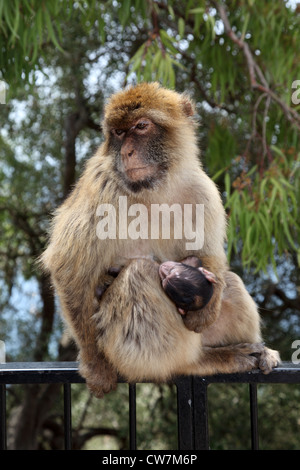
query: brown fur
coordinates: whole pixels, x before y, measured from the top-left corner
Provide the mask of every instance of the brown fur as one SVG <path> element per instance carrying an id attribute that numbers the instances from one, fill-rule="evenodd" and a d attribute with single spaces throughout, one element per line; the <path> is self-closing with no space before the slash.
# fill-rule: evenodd
<path id="1" fill-rule="evenodd" d="M 53 220 L 49 245 L 42 257 L 43 266 L 52 274 L 53 282 L 59 296 L 64 316 L 80 351 L 80 370 L 91 390 L 99 396 L 115 387 L 117 371 L 131 381 L 147 378 L 165 380 L 175 374 L 227 372 L 245 370 L 255 367 L 260 363 L 251 353 L 266 354 L 263 346 L 236 346 L 237 343 L 261 342 L 257 310 L 241 281 L 229 274 L 224 248 L 226 227 L 225 214 L 219 193 L 215 185 L 202 169 L 199 159 L 193 114 L 194 105 L 187 96 L 162 88 L 155 84 L 142 84 L 114 95 L 106 106 L 104 123 L 105 141 L 89 161 L 73 192 L 57 211 Z M 119 195 L 128 196 L 128 204 L 143 203 L 150 210 L 151 204 L 205 204 L 204 243 L 202 250 L 187 252 L 185 239 L 155 240 L 108 239 L 100 241 L 95 234 L 99 218 L 96 213 L 99 204 L 109 203 L 118 208 Z M 134 193 L 127 189 L 122 176 L 115 171 L 115 162 L 121 156 L 111 148 L 111 129 L 129 129 L 140 117 L 149 119 L 164 131 L 164 151 L 168 158 L 168 171 L 158 178 L 153 189 L 144 188 Z M 204 267 L 216 275 L 217 281 L 211 301 L 200 312 L 189 312 L 182 318 L 160 287 L 156 263 L 130 259 L 153 257 L 161 262 L 169 260 L 179 261 L 189 255 L 200 257 Z M 98 313 L 94 316 L 96 288 L 104 283 L 107 270 L 114 265 L 127 266 L 105 293 Z M 278 359 L 268 360 L 268 351 L 265 368 L 268 372 Z M 136 147 L 137 152 L 144 151 Z"/>

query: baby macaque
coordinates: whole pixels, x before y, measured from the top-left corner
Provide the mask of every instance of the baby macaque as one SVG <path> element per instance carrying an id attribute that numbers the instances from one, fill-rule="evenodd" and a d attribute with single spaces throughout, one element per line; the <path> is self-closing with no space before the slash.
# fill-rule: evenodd
<path id="1" fill-rule="evenodd" d="M 159 272 L 162 282 L 162 286 L 165 292 L 168 296 L 176 305 L 180 314 L 184 315 L 186 312 L 199 310 L 205 306 L 210 300 L 213 294 L 213 284 L 217 282 L 214 274 L 200 266 L 196 267 L 183 262 L 178 262 L 168 261 L 161 264 L 159 268 Z"/>
<path id="2" fill-rule="evenodd" d="M 166 294 L 176 305 L 180 314 L 184 315 L 189 311 L 197 311 L 204 307 L 210 300 L 213 294 L 213 284 L 217 283 L 216 276 L 212 273 L 201 266 L 201 260 L 194 256 L 189 256 L 181 262 L 167 261 L 159 265 L 159 273 L 162 286 Z M 96 297 L 99 302 L 105 292 L 120 272 L 122 268 L 112 267 L 108 270 L 104 283 L 96 288 Z"/>

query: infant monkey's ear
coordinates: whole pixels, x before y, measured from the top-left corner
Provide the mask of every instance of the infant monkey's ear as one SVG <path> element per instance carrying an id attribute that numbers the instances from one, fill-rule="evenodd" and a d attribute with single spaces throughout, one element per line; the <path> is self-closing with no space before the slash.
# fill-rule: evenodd
<path id="1" fill-rule="evenodd" d="M 214 274 L 201 267 L 195 267 L 196 264 L 194 259 L 187 259 L 186 261 L 191 262 L 191 265 L 183 263 L 178 263 L 169 261 L 161 264 L 159 269 L 159 273 L 162 281 L 162 286 L 166 294 L 176 305 L 180 314 L 184 315 L 189 311 L 194 311 L 202 309 L 207 304 L 211 298 L 213 293 L 213 284 L 217 282 Z"/>

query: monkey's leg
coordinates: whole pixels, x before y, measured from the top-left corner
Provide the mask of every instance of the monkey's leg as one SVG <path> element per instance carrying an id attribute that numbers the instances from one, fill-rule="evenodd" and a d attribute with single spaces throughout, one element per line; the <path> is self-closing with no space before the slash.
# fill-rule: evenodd
<path id="1" fill-rule="evenodd" d="M 112 366 L 106 358 L 102 352 L 97 351 L 93 358 L 86 356 L 85 349 L 81 349 L 79 355 L 79 369 L 80 375 L 86 379 L 86 383 L 88 388 L 93 395 L 98 398 L 102 398 L 106 392 L 108 393 L 116 389 L 117 383 L 117 372 Z"/>
<path id="2" fill-rule="evenodd" d="M 238 373 L 260 368 L 265 373 L 269 373 L 273 368 L 277 366 L 280 360 L 277 352 L 266 348 L 263 343 L 241 343 L 239 344 L 216 347 L 203 347 L 199 363 L 196 365 L 194 364 L 189 367 L 186 372 L 187 374 L 202 375 L 211 375 L 219 373 Z"/>
<path id="3" fill-rule="evenodd" d="M 263 343 L 240 343 L 240 344 L 217 347 L 203 347 L 200 358 L 200 360 L 197 366 L 192 365 L 187 372 L 190 374 L 203 375 L 211 375 L 219 373 L 236 373 L 248 371 L 258 368 L 259 362 L 258 356 L 263 352 L 264 348 Z"/>
<path id="4" fill-rule="evenodd" d="M 265 347 L 263 343 L 241 343 L 227 346 L 213 347 L 203 347 L 199 363 L 197 366 L 191 366 L 187 372 L 191 374 L 204 375 L 238 373 L 260 368 L 264 373 L 268 373 L 279 364 L 279 357 L 275 350 L 273 351 Z"/>
<path id="5" fill-rule="evenodd" d="M 96 289 L 86 289 L 87 281 L 78 282 L 74 276 L 69 278 L 63 282 L 59 282 L 59 276 L 54 275 L 53 278 L 59 296 L 62 309 L 62 315 L 79 350 L 79 372 L 86 380 L 87 385 L 94 395 L 99 398 L 117 387 L 117 373 L 97 346 L 96 333 L 93 317 L 95 306 L 95 301 Z M 84 309 L 83 305 L 87 306 Z"/>
<path id="6" fill-rule="evenodd" d="M 229 365 L 235 362 L 240 363 L 239 358 L 244 355 L 243 349 L 249 349 L 250 352 L 246 354 L 247 358 L 243 360 L 245 365 L 254 361 L 252 354 L 256 352 L 257 358 L 257 366 L 265 373 L 271 372 L 272 368 L 277 366 L 280 361 L 279 353 L 264 346 L 262 339 L 260 328 L 260 317 L 255 303 L 247 291 L 241 279 L 237 275 L 232 272 L 228 271 L 225 276 L 226 285 L 222 299 L 221 312 L 217 320 L 202 332 L 202 342 L 204 349 L 209 348 L 205 357 L 204 355 L 205 362 L 209 361 L 214 362 L 219 358 L 218 353 L 224 353 Z M 247 347 L 240 350 L 240 343 L 247 343 Z M 261 345 L 255 352 L 256 345 Z M 224 364 L 225 370 L 228 365 Z M 226 350 L 221 349 L 226 346 Z M 231 344 L 236 346 L 230 347 Z M 251 354 L 252 347 L 254 348 Z"/>

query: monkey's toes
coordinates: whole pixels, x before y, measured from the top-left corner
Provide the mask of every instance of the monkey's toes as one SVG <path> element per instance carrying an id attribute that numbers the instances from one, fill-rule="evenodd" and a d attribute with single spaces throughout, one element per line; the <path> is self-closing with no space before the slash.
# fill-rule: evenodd
<path id="1" fill-rule="evenodd" d="M 104 384 L 95 383 L 95 382 L 86 381 L 89 391 L 97 398 L 103 398 L 104 395 L 113 391 L 116 389 L 117 385 L 116 383 Z"/>
<path id="2" fill-rule="evenodd" d="M 280 358 L 278 351 L 270 349 L 265 347 L 259 357 L 259 362 L 258 366 L 262 371 L 265 375 L 266 374 L 270 373 L 273 369 L 274 368 L 278 366 L 281 361 Z"/>

